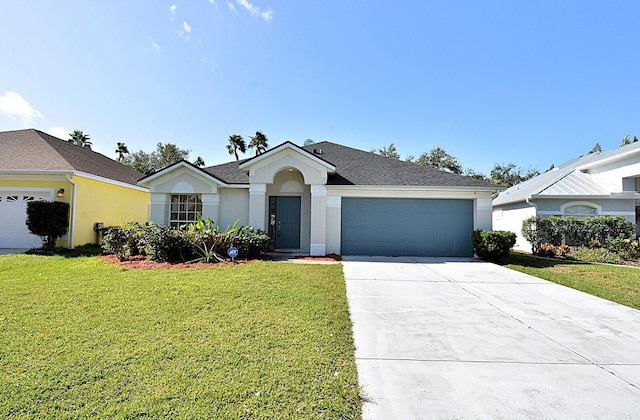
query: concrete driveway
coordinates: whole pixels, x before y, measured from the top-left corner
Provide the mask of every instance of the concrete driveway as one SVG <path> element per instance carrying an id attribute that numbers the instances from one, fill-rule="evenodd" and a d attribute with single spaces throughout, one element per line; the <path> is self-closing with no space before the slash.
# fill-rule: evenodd
<path id="1" fill-rule="evenodd" d="M 356 348 L 356 362 L 364 401 L 363 409 L 364 419 L 546 419 L 609 419 L 640 418 L 640 311 L 620 305 L 489 263 L 467 259 L 345 257 L 343 262 Z"/>

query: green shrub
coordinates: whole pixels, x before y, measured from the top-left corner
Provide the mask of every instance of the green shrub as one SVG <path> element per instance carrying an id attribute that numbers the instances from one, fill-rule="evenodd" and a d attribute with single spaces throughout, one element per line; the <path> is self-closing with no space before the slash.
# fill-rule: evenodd
<path id="1" fill-rule="evenodd" d="M 43 247 L 49 249 L 54 249 L 57 238 L 65 234 L 69 223 L 69 204 L 65 202 L 34 201 L 27 202 L 27 206 L 26 211 L 27 215 L 26 224 L 30 232 L 43 238 Z"/>
<path id="2" fill-rule="evenodd" d="M 257 258 L 267 250 L 269 238 L 268 234 L 261 230 L 254 231 L 252 227 L 245 227 L 241 229 L 237 239 L 237 246 L 239 253 L 239 258 L 243 258 L 250 259 Z"/>
<path id="3" fill-rule="evenodd" d="M 130 241 L 129 232 L 122 228 L 115 227 L 106 228 L 103 234 L 102 248 L 104 253 L 108 254 L 112 254 L 122 260 L 130 256 L 129 241 Z"/>
<path id="4" fill-rule="evenodd" d="M 622 234 L 607 243 L 606 248 L 611 251 L 617 253 L 622 259 L 630 261 L 637 261 L 640 257 L 640 248 L 638 240 L 627 237 L 623 234 Z"/>
<path id="5" fill-rule="evenodd" d="M 561 245 L 564 233 L 563 226 L 563 219 L 556 216 L 545 217 L 539 216 L 533 216 L 523 221 L 521 231 L 524 238 L 532 244 L 532 253 L 537 253 L 539 247 L 543 244 L 550 244 L 554 246 Z"/>
<path id="6" fill-rule="evenodd" d="M 580 247 L 574 252 L 573 252 L 569 258 L 579 261 L 590 262 L 617 264 L 621 264 L 621 259 L 619 255 L 604 248 L 596 248 Z"/>
<path id="7" fill-rule="evenodd" d="M 495 260 L 503 258 L 507 256 L 514 245 L 516 241 L 516 233 L 505 231 L 491 231 L 475 230 L 472 234 L 472 238 L 474 249 L 474 251 L 479 257 L 491 260 Z"/>
<path id="8" fill-rule="evenodd" d="M 188 261 L 196 257 L 194 250 L 194 242 L 184 231 L 164 226 L 147 226 L 144 230 L 144 235 L 141 240 L 144 247 L 144 253 L 151 261 L 176 263 Z"/>
<path id="9" fill-rule="evenodd" d="M 545 217 L 539 216 L 534 216 L 523 221 L 522 230 L 523 237 L 532 244 L 532 252 L 537 253 L 539 247 L 545 243 L 558 247 L 564 242 L 577 246 L 588 246 L 592 243 L 604 244 L 622 235 L 627 238 L 635 236 L 636 227 L 634 223 L 627 220 L 622 216 L 608 217 L 589 217 L 582 219 L 574 217 L 561 218 L 556 216 Z"/>
<path id="10" fill-rule="evenodd" d="M 103 239 L 103 249 L 105 253 L 116 255 L 119 259 L 125 259 L 134 255 L 141 254 L 154 261 L 175 263 L 180 262 L 203 262 L 222 261 L 227 258 L 229 248 L 236 246 L 239 251 L 239 258 L 258 258 L 266 249 L 269 237 L 263 230 L 254 231 L 251 227 L 237 228 L 238 220 L 223 233 L 210 219 L 203 219 L 199 217 L 197 223 L 182 226 L 178 229 L 152 225 L 128 224 L 123 227 L 117 227 L 106 229 Z"/>

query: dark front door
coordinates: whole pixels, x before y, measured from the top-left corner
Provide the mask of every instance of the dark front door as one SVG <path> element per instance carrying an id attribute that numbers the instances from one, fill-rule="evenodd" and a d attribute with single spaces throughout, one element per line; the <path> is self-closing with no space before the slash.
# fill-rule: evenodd
<path id="1" fill-rule="evenodd" d="M 270 198 L 269 208 L 270 210 L 270 223 L 269 227 L 271 240 L 277 249 L 300 249 L 300 231 L 301 209 L 301 197 L 276 196 Z"/>

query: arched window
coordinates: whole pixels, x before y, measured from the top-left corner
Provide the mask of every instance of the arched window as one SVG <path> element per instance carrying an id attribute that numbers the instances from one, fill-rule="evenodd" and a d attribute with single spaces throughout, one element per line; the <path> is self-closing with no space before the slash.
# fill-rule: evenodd
<path id="1" fill-rule="evenodd" d="M 589 217 L 593 217 L 598 216 L 600 212 L 600 208 L 596 205 L 591 203 L 583 202 L 576 202 L 572 203 L 568 203 L 561 207 L 563 216 L 572 216 L 580 218 Z"/>

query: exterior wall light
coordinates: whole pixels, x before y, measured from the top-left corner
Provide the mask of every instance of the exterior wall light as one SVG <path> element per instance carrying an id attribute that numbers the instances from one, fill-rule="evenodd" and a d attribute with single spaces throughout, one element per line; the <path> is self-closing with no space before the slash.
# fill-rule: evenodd
<path id="1" fill-rule="evenodd" d="M 64 198 L 65 190 L 62 188 L 60 188 L 57 192 L 56 194 L 58 198 Z"/>

